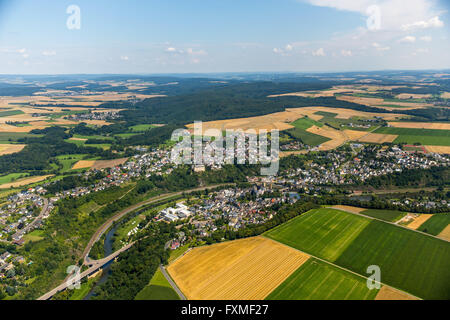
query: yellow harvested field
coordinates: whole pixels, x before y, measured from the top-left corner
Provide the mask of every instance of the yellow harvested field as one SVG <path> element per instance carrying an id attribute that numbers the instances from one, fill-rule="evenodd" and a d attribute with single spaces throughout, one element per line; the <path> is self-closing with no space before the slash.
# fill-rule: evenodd
<path id="1" fill-rule="evenodd" d="M 350 109 L 340 108 L 323 107 L 319 106 L 313 106 L 315 107 L 292 108 L 286 109 L 286 111 L 293 112 L 302 115 L 308 115 L 312 113 L 321 112 L 326 112 L 333 113 L 337 114 L 336 118 L 341 119 L 350 119 L 354 117 L 357 117 L 371 119 L 375 117 L 380 117 L 387 121 L 392 120 L 409 117 L 401 114 L 385 113 L 374 113 L 358 111 Z"/>
<path id="2" fill-rule="evenodd" d="M 440 123 L 420 122 L 389 122 L 388 124 L 393 127 L 400 128 L 408 128 L 427 129 L 446 130 L 450 130 L 450 123 Z"/>
<path id="3" fill-rule="evenodd" d="M 345 101 L 360 104 L 369 106 L 373 106 L 389 110 L 402 109 L 400 110 L 417 109 L 432 106 L 432 104 L 421 103 L 401 102 L 394 102 L 386 101 L 382 98 L 359 97 L 343 95 L 338 97 L 337 96 L 337 100 Z M 388 107 L 382 106 L 384 105 L 391 105 Z M 393 106 L 398 106 L 398 108 L 394 107 L 390 107 Z"/>
<path id="4" fill-rule="evenodd" d="M 371 143 L 383 144 L 381 143 L 391 143 L 399 136 L 397 135 L 383 134 L 369 133 L 357 140 L 360 142 Z"/>
<path id="5" fill-rule="evenodd" d="M 258 134 L 260 130 L 278 130 L 282 131 L 294 128 L 290 123 L 302 117 L 303 116 L 293 112 L 285 111 L 256 117 L 232 119 L 206 122 L 202 123 L 204 135 L 208 130 L 219 130 L 221 132 L 228 129 L 248 131 L 249 130 L 255 130 Z M 194 124 L 191 124 L 186 127 L 192 131 L 194 130 Z"/>
<path id="6" fill-rule="evenodd" d="M 441 98 L 448 99 L 450 99 L 450 92 L 444 92 L 443 94 L 442 92 Z"/>
<path id="7" fill-rule="evenodd" d="M 329 138 L 331 140 L 324 143 L 319 146 L 319 150 L 324 151 L 332 150 L 337 148 L 346 142 L 348 139 L 344 132 L 325 126 L 321 127 L 313 126 L 311 128 L 307 129 L 308 132 Z"/>
<path id="8" fill-rule="evenodd" d="M 439 233 L 438 237 L 439 237 L 446 240 L 450 241 L 450 225 L 449 225 L 440 233 Z"/>
<path id="9" fill-rule="evenodd" d="M 357 207 L 342 205 L 336 205 L 331 208 L 333 208 L 339 210 L 348 212 L 353 213 L 360 213 L 367 209 Z"/>
<path id="10" fill-rule="evenodd" d="M 450 146 L 425 146 L 426 149 L 431 153 L 446 154 L 450 154 Z"/>
<path id="11" fill-rule="evenodd" d="M 75 138 L 73 137 L 68 139 L 71 141 L 80 141 L 84 142 L 88 140 L 88 139 L 79 138 Z"/>
<path id="12" fill-rule="evenodd" d="M 416 230 L 417 229 L 424 223 L 434 215 L 431 214 L 421 214 L 416 218 L 413 221 L 407 225 L 408 228 Z"/>
<path id="13" fill-rule="evenodd" d="M 344 130 L 344 132 L 351 141 L 357 141 L 363 137 L 368 134 L 368 132 L 355 130 Z"/>
<path id="14" fill-rule="evenodd" d="M 376 300 L 417 300 L 419 299 L 415 297 L 408 294 L 387 286 L 382 286 L 375 299 Z"/>
<path id="15" fill-rule="evenodd" d="M 71 168 L 74 170 L 79 169 L 83 169 L 90 168 L 94 165 L 96 161 L 88 161 L 82 160 L 75 163 L 75 165 Z"/>
<path id="16" fill-rule="evenodd" d="M 403 94 L 399 94 L 394 98 L 401 99 L 420 99 L 429 98 L 433 95 L 429 94 L 419 94 L 401 93 Z"/>
<path id="17" fill-rule="evenodd" d="M 91 168 L 94 169 L 103 169 L 110 168 L 122 165 L 123 164 L 129 159 L 127 158 L 121 158 L 123 159 L 105 160 L 98 160 L 93 164 Z"/>
<path id="18" fill-rule="evenodd" d="M 263 129 L 270 131 L 276 129 L 281 131 L 291 129 L 294 127 L 289 124 L 300 118 L 307 116 L 315 121 L 320 120 L 324 117 L 320 115 L 316 115 L 317 112 L 329 112 L 337 114 L 336 118 L 347 119 L 354 117 L 372 119 L 376 116 L 381 117 L 386 120 L 394 120 L 405 117 L 406 115 L 386 113 L 372 113 L 357 111 L 349 109 L 322 107 L 289 108 L 282 112 L 247 118 L 241 118 L 215 121 L 203 122 L 203 134 L 212 129 L 218 130 L 221 132 L 227 129 L 241 130 L 245 131 L 250 130 L 255 130 L 257 133 Z M 190 124 L 186 126 L 192 132 L 194 128 L 194 124 Z M 212 135 L 210 132 L 205 135 Z M 343 134 L 339 134 L 338 137 Z M 340 131 L 334 130 L 336 132 Z"/>
<path id="19" fill-rule="evenodd" d="M 16 153 L 21 151 L 27 145 L 23 145 L 5 144 L 0 144 L 0 156 Z"/>
<path id="20" fill-rule="evenodd" d="M 44 176 L 38 176 L 34 177 L 26 178 L 10 183 L 8 183 L 0 185 L 0 189 L 5 189 L 22 187 L 27 185 L 43 181 L 50 177 L 54 176 L 52 175 L 46 175 Z"/>
<path id="21" fill-rule="evenodd" d="M 192 250 L 169 266 L 167 270 L 180 289 L 189 300 L 262 300 L 267 296 L 304 263 L 309 259 L 308 255 L 269 239 L 257 237 L 229 242 L 198 248 Z"/>

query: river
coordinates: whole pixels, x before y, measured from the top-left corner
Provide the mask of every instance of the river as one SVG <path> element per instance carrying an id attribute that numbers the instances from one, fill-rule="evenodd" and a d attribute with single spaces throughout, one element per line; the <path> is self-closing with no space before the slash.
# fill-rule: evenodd
<path id="1" fill-rule="evenodd" d="M 103 271 L 101 277 L 94 286 L 84 299 L 85 300 L 89 300 L 95 295 L 94 292 L 97 287 L 106 282 L 109 277 L 111 273 L 111 266 L 114 261 L 114 259 L 107 264 L 103 267 Z M 120 224 L 118 224 L 109 231 L 106 235 L 104 245 L 104 257 L 106 257 L 112 254 L 113 253 L 112 248 L 113 250 L 113 240 L 115 232 L 119 225 Z"/>

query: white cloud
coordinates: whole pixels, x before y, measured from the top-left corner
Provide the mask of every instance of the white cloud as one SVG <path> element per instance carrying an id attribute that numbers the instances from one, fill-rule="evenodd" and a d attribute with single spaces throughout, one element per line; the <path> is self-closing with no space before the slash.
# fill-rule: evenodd
<path id="1" fill-rule="evenodd" d="M 129 59 L 129 57 L 127 56 L 122 56 L 119 58 L 123 61 L 128 61 Z"/>
<path id="2" fill-rule="evenodd" d="M 416 41 L 416 37 L 412 36 L 405 36 L 405 37 L 399 40 L 399 42 L 406 43 L 414 43 Z"/>
<path id="3" fill-rule="evenodd" d="M 383 46 L 385 47 L 382 46 L 378 43 L 374 42 L 373 44 L 372 42 L 372 46 L 375 48 L 376 48 L 377 51 L 386 51 L 390 50 L 390 47 L 388 46 Z"/>
<path id="4" fill-rule="evenodd" d="M 430 42 L 432 41 L 432 37 L 430 36 L 424 36 L 420 37 L 420 39 L 421 41 Z"/>
<path id="5" fill-rule="evenodd" d="M 443 27 L 443 23 L 438 16 L 441 12 L 436 6 L 436 1 L 432 0 L 343 0 L 298 0 L 309 3 L 316 6 L 327 7 L 333 8 L 339 10 L 355 12 L 359 13 L 363 16 L 369 18 L 375 11 L 367 9 L 375 7 L 380 14 L 380 30 L 401 30 L 406 31 L 418 28 Z M 363 23 L 364 27 L 367 27 L 366 23 Z"/>
<path id="6" fill-rule="evenodd" d="M 442 27 L 444 26 L 444 22 L 440 20 L 439 16 L 435 16 L 427 21 L 422 20 L 407 24 L 402 25 L 401 29 L 404 31 L 414 30 L 417 29 L 438 28 Z"/>
<path id="7" fill-rule="evenodd" d="M 44 51 L 43 50 L 42 55 L 47 56 L 54 56 L 56 55 L 56 51 L 51 51 L 45 50 L 47 51 Z"/>
<path id="8" fill-rule="evenodd" d="M 287 52 L 288 51 L 292 51 L 293 50 L 293 46 L 291 44 L 287 44 L 285 48 Z"/>
<path id="9" fill-rule="evenodd" d="M 353 55 L 351 50 L 347 50 L 343 49 L 342 51 L 341 49 L 341 55 L 347 57 L 349 57 Z"/>
<path id="10" fill-rule="evenodd" d="M 177 53 L 178 51 L 176 48 L 172 47 L 167 47 L 165 51 L 169 53 Z"/>
<path id="11" fill-rule="evenodd" d="M 414 56 L 418 55 L 419 54 L 425 54 L 429 52 L 429 49 L 427 48 L 420 48 L 416 50 L 411 54 Z"/>
<path id="12" fill-rule="evenodd" d="M 203 50 L 194 51 L 192 48 L 188 48 L 187 51 L 187 52 L 189 55 L 198 56 L 203 56 L 207 55 L 207 52 Z"/>
<path id="13" fill-rule="evenodd" d="M 321 48 L 317 49 L 318 50 L 312 52 L 312 55 L 315 56 L 326 56 L 326 54 L 323 48 Z"/>

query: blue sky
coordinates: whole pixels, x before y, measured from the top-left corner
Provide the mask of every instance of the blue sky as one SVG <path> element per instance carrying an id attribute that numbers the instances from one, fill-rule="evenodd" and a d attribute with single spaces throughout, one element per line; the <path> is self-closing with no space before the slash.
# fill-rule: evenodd
<path id="1" fill-rule="evenodd" d="M 166 0 L 0 0 L 0 73 L 8 74 L 111 73 L 156 73 L 277 71 L 316 72 L 391 69 L 438 69 L 450 67 L 449 14 L 448 1 L 428 0 Z M 71 4 L 80 8 L 80 29 L 69 30 L 66 23 L 70 15 L 66 11 Z"/>

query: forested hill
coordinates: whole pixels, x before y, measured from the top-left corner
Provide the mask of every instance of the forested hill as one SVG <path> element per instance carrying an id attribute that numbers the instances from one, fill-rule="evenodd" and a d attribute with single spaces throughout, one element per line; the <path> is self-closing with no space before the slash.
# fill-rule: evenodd
<path id="1" fill-rule="evenodd" d="M 194 93 L 146 100 L 135 105 L 135 109 L 123 111 L 122 114 L 125 120 L 130 123 L 153 123 L 186 124 L 198 120 L 207 121 L 256 116 L 282 111 L 291 107 L 302 107 L 315 105 L 356 109 L 361 111 L 378 112 L 382 110 L 348 102 L 336 100 L 334 97 L 314 98 L 288 97 L 268 98 L 269 95 L 312 90 L 323 90 L 331 87 L 331 83 L 289 83 L 256 82 L 252 83 L 243 83 L 235 85 L 227 85 Z"/>

